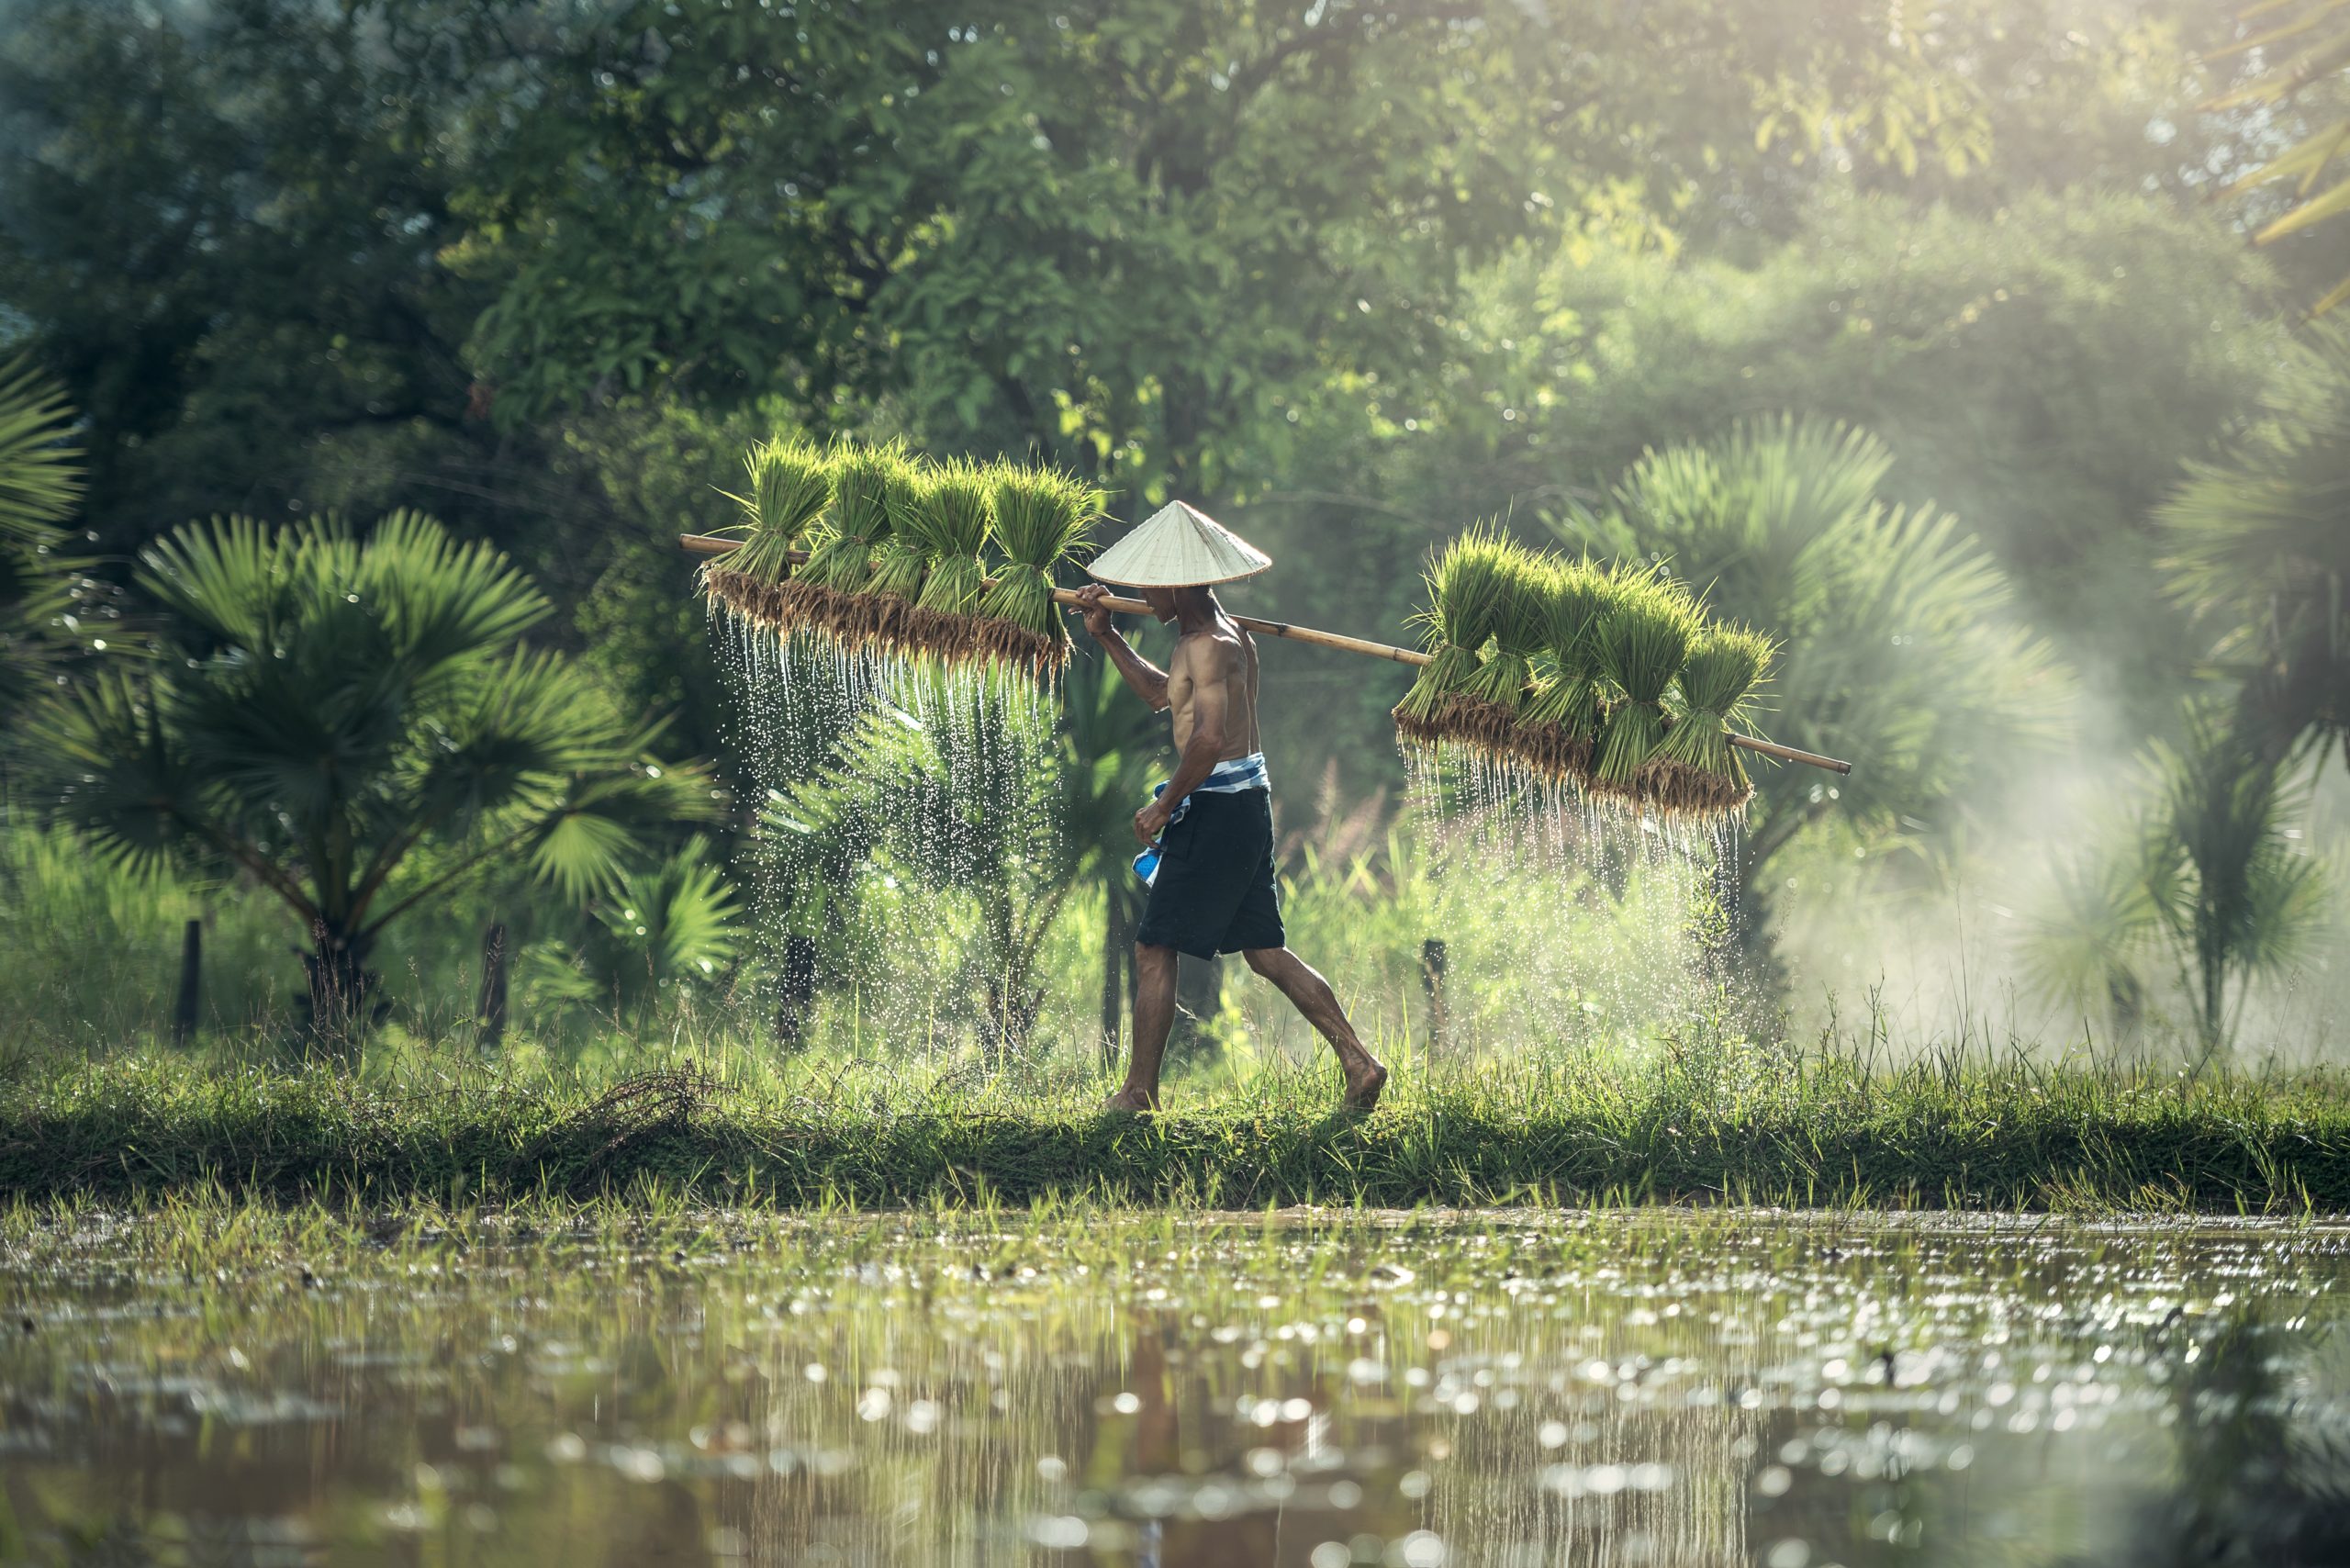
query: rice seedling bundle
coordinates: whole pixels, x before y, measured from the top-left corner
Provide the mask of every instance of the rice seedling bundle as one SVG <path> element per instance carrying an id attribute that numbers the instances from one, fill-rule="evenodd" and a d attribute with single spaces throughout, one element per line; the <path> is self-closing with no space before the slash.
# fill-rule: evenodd
<path id="1" fill-rule="evenodd" d="M 905 642 L 909 647 L 955 664 L 980 657 L 980 625 L 977 610 L 987 588 L 983 555 L 993 532 L 992 477 L 979 465 L 960 459 L 936 465 L 905 517 L 923 552 L 928 571 L 912 610 L 905 619 Z"/>
<path id="2" fill-rule="evenodd" d="M 1065 620 L 1052 599 L 1054 568 L 1085 548 L 1102 514 L 1103 494 L 1072 475 L 1057 469 L 999 464 L 990 472 L 994 543 L 1006 558 L 979 605 L 980 654 L 996 662 L 1038 673 L 1057 671 L 1066 665 L 1069 645 Z"/>
<path id="3" fill-rule="evenodd" d="M 1472 680 L 1478 676 L 1481 651 L 1493 637 L 1497 610 L 1515 583 L 1516 546 L 1491 524 L 1480 524 L 1449 543 L 1424 575 L 1430 595 L 1430 606 L 1416 617 L 1428 630 L 1425 642 L 1432 658 L 1393 712 L 1400 734 L 1408 741 L 1432 746 L 1465 737 L 1455 727 Z"/>
<path id="4" fill-rule="evenodd" d="M 1603 791 L 1636 796 L 1641 770 L 1664 737 L 1667 720 L 1662 701 L 1704 626 L 1704 615 L 1678 582 L 1652 573 L 1617 577 L 1617 599 L 1597 623 L 1595 645 L 1601 672 L 1622 695 L 1608 714 L 1598 745 L 1593 783 Z"/>
<path id="5" fill-rule="evenodd" d="M 791 554 L 834 498 L 834 471 L 824 454 L 804 437 L 791 436 L 759 442 L 745 457 L 750 496 L 734 498 L 745 508 L 744 543 L 705 572 L 707 590 L 729 611 L 783 633 L 807 623 L 805 600 L 792 578 Z"/>
<path id="6" fill-rule="evenodd" d="M 926 572 L 927 557 L 915 531 L 919 525 L 909 521 L 916 509 L 926 504 L 930 475 L 927 464 L 909 456 L 890 477 L 884 498 L 890 521 L 890 532 L 875 544 L 865 592 L 874 602 L 874 636 L 884 644 L 901 651 L 915 652 L 909 640 L 909 622 Z"/>
<path id="7" fill-rule="evenodd" d="M 1606 571 L 1587 560 L 1560 563 L 1553 570 L 1542 606 L 1544 679 L 1525 705 L 1514 740 L 1516 754 L 1538 772 L 1553 779 L 1587 784 L 1591 777 L 1595 750 L 1607 714 L 1600 677 L 1596 644 L 1597 624 L 1615 602 L 1615 581 Z"/>
<path id="8" fill-rule="evenodd" d="M 1541 651 L 1548 627 L 1547 609 L 1557 570 L 1554 562 L 1512 543 L 1502 556 L 1502 569 L 1495 580 L 1491 611 L 1492 641 L 1478 666 L 1465 678 L 1460 700 L 1451 705 L 1449 723 L 1457 737 L 1494 754 L 1508 753 L 1534 678 L 1533 658 Z"/>
<path id="9" fill-rule="evenodd" d="M 834 491 L 829 528 L 811 542 L 811 555 L 796 575 L 808 602 L 808 617 L 844 643 L 859 644 L 874 641 L 882 630 L 876 620 L 889 609 L 865 593 L 871 574 L 874 545 L 891 532 L 887 496 L 909 459 L 898 442 L 872 446 L 845 442 L 836 444 L 831 457 Z"/>
<path id="10" fill-rule="evenodd" d="M 1715 817 L 1740 809 L 1752 793 L 1751 782 L 1729 738 L 1733 727 L 1751 729 L 1757 689 L 1766 679 L 1778 650 L 1773 639 L 1748 627 L 1718 623 L 1707 626 L 1695 640 L 1679 676 L 1670 706 L 1671 724 L 1650 763 L 1651 791 L 1665 809 L 1697 817 Z"/>

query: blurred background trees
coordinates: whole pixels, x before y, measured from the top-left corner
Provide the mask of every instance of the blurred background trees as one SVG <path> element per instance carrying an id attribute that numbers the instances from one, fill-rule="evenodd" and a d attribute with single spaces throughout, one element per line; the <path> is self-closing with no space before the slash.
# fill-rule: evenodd
<path id="1" fill-rule="evenodd" d="M 2223 900 L 2219 861 L 2150 881 L 2149 834 L 2185 853 L 2177 758 L 2235 759 L 2194 775 L 2266 857 L 2319 864 L 2343 834 L 2344 340 L 2299 319 L 2341 282 L 2335 131 L 2346 90 L 2324 6 L 2267 7 L 2244 20 L 2180 0 L 1961 0 L 1927 15 L 1863 4 L 1665 0 L 1659 4 L 901 5 L 890 9 L 549 0 L 16 0 L 0 20 L 0 353 L 28 367 L 1 392 L 0 460 L 83 478 L 0 520 L 12 700 L 55 692 L 110 768 L 228 671 L 229 640 L 173 603 L 139 563 L 190 520 L 241 514 L 308 536 L 311 516 L 431 511 L 460 548 L 506 552 L 545 599 L 528 633 L 614 757 L 665 721 L 663 756 L 711 757 L 737 801 L 704 852 L 705 812 L 635 827 L 594 879 L 385 933 L 388 989 L 470 965 L 480 921 L 510 913 L 543 994 L 624 1011 L 675 985 L 754 984 L 763 964 L 711 868 L 742 867 L 765 810 L 674 532 L 725 523 L 739 447 L 775 428 L 901 436 L 934 453 L 1038 450 L 1111 487 L 1122 520 L 1179 490 L 1265 543 L 1283 567 L 1235 602 L 1364 633 L 1398 635 L 1429 543 L 1487 513 L 1527 533 L 1653 554 L 1790 644 L 1774 729 L 1868 765 L 1843 783 L 1772 770 L 1733 860 L 1754 952 L 1780 965 L 1788 998 L 1874 980 L 1889 945 L 1966 887 L 2027 988 L 2206 1033 L 2205 987 L 2160 956 Z M 1081 665 L 1058 739 L 1072 887 L 1035 962 L 1080 962 L 1114 1031 L 1123 836 L 1102 831 L 1150 776 L 1149 725 Z M 1267 662 L 1267 722 L 1286 793 L 1335 767 L 1334 797 L 1371 801 L 1401 783 L 1385 717 L 1401 678 L 1340 656 L 1287 648 Z M 2322 939 L 2264 969 L 2221 961 L 2223 993 L 2338 993 Z M 36 833 L 21 745 L 9 746 L 10 833 Z M 2077 873 L 2038 903 L 2022 890 L 2056 845 Z M 328 865 L 294 834 L 260 856 L 278 868 Z M 35 846 L 1 860 L 40 887 L 57 868 Z M 207 909 L 266 893 L 250 866 Z M 2124 850 L 2080 859 L 2097 821 Z"/>

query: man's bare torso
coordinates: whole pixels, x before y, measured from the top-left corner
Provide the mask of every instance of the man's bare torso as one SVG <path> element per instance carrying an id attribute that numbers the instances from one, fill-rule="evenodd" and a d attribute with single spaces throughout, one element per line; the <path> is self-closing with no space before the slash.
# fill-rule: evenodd
<path id="1" fill-rule="evenodd" d="M 1181 636 L 1169 664 L 1167 691 L 1175 746 L 1179 754 L 1188 742 L 1193 726 L 1193 700 L 1202 674 L 1212 679 L 1222 660 L 1237 651 L 1237 678 L 1226 679 L 1225 743 L 1218 760 L 1243 758 L 1261 749 L 1258 715 L 1258 653 L 1248 633 L 1222 617 L 1214 627 Z"/>

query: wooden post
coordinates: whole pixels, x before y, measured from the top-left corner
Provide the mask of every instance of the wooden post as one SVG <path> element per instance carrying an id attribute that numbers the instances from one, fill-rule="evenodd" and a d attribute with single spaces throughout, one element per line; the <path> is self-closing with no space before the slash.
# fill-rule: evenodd
<path id="1" fill-rule="evenodd" d="M 493 922 L 486 929 L 483 945 L 483 974 L 477 1014 L 480 1025 L 479 1046 L 485 1052 L 499 1049 L 508 1014 L 508 928 L 503 922 Z"/>
<path id="2" fill-rule="evenodd" d="M 175 1047 L 185 1047 L 192 1041 L 197 1027 L 200 1006 L 200 984 L 202 934 L 201 920 L 191 918 L 185 923 L 179 980 L 173 1014 L 172 1039 Z"/>
<path id="3" fill-rule="evenodd" d="M 775 1022 L 778 1038 L 787 1047 L 795 1049 L 804 1044 L 806 1029 L 815 997 L 818 962 L 818 946 L 811 936 L 796 935 L 786 936 L 781 967 L 782 991 Z"/>
<path id="4" fill-rule="evenodd" d="M 1224 992 L 1219 958 L 1199 958 L 1183 953 L 1178 957 L 1177 1007 L 1168 1047 L 1169 1058 L 1181 1061 L 1195 1059 L 1205 1052 L 1209 1039 L 1207 1027 L 1221 1010 Z"/>
<path id="5" fill-rule="evenodd" d="M 1104 950 L 1100 1001 L 1098 1044 L 1105 1066 L 1113 1070 L 1118 1065 L 1123 1018 L 1128 1001 L 1132 933 L 1125 890 L 1113 885 L 1105 890 Z"/>
<path id="6" fill-rule="evenodd" d="M 1442 1048 L 1449 1025 L 1445 990 L 1445 979 L 1448 961 L 1447 944 L 1442 938 L 1424 938 L 1421 953 L 1421 974 L 1427 1012 L 1427 1038 L 1429 1054 L 1433 1056 Z"/>

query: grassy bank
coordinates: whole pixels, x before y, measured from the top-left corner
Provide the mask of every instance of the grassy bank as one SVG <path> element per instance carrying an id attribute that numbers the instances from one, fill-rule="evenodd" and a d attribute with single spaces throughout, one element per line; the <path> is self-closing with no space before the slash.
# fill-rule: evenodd
<path id="1" fill-rule="evenodd" d="M 18 1058 L 0 1065 L 0 1195 L 134 1200 L 210 1187 L 275 1200 L 677 1194 L 723 1203 L 862 1207 L 1054 1195 L 1203 1206 L 1720 1201 L 1797 1205 L 2350 1213 L 2350 1084 L 2338 1074 L 2251 1078 L 1942 1050 L 1895 1064 L 1846 1046 L 1800 1050 L 1715 1040 L 1633 1059 L 1597 1052 L 1461 1065 L 1404 1062 L 1387 1103 L 1367 1122 L 1335 1117 L 1335 1082 L 1280 1066 L 1208 1070 L 1171 1088 L 1167 1114 L 1141 1123 L 1092 1113 L 1101 1086 L 1080 1073 L 892 1065 L 811 1053 L 778 1065 L 724 1047 L 681 1049 L 622 1073 L 419 1048 L 376 1053 L 359 1073 L 149 1051 L 79 1059 Z"/>

